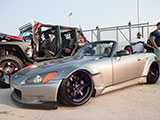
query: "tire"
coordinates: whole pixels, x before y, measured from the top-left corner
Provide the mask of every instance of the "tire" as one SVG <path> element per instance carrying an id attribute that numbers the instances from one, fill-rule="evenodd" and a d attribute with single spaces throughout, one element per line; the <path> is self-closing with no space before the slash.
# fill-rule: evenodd
<path id="1" fill-rule="evenodd" d="M 6 78 L 7 76 L 7 79 L 10 79 L 10 76 L 19 70 L 23 68 L 23 64 L 21 60 L 17 57 L 12 55 L 7 55 L 9 56 L 4 56 L 0 58 L 0 87 L 4 88 L 8 88 L 10 87 L 9 83 L 4 82 L 4 81 Z"/>
<path id="2" fill-rule="evenodd" d="M 72 106 L 79 106 L 84 104 L 89 100 L 93 93 L 94 87 L 93 82 L 90 75 L 85 72 L 81 71 L 77 71 L 75 72 L 66 79 L 62 81 L 62 85 L 61 83 L 59 94 L 60 94 L 60 101 L 62 101 L 65 105 Z"/>
<path id="3" fill-rule="evenodd" d="M 153 84 L 157 82 L 159 77 L 159 68 L 158 63 L 152 63 L 149 70 L 147 77 L 147 83 L 149 84 Z"/>

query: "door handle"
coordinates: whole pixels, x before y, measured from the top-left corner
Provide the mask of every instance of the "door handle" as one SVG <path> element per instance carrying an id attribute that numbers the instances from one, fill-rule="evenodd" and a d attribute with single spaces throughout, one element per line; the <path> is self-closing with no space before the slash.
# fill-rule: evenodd
<path id="1" fill-rule="evenodd" d="M 115 59 L 116 61 L 120 61 L 121 57 L 116 57 Z"/>
<path id="2" fill-rule="evenodd" d="M 141 61 L 140 57 L 139 59 L 138 57 L 137 61 Z"/>

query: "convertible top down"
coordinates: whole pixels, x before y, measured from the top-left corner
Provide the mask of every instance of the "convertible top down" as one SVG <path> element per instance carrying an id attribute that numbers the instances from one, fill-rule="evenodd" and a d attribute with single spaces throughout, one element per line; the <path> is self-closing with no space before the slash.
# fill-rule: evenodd
<path id="1" fill-rule="evenodd" d="M 81 105 L 85 103 L 89 100 L 92 95 L 96 96 L 118 89 L 140 83 L 154 83 L 158 80 L 159 74 L 158 62 L 156 60 L 156 56 L 151 53 L 142 53 L 129 55 L 127 51 L 123 50 L 117 51 L 117 41 L 98 41 L 96 42 L 92 42 L 87 44 L 78 51 L 75 55 L 71 57 L 54 60 L 47 61 L 34 64 L 19 71 L 12 76 L 10 81 L 12 89 L 12 93 L 11 95 L 14 100 L 23 104 L 32 105 L 34 104 L 37 105 L 48 103 L 52 105 L 52 107 L 57 108 L 57 101 L 60 100 L 65 104 L 71 106 L 76 106 Z"/>

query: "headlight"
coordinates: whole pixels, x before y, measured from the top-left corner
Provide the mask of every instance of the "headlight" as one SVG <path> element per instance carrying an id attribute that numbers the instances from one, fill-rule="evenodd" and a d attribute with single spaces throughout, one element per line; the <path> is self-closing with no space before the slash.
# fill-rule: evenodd
<path id="1" fill-rule="evenodd" d="M 52 72 L 50 73 L 42 74 L 31 77 L 28 79 L 22 82 L 22 84 L 41 84 L 49 82 L 57 73 L 58 72 Z"/>

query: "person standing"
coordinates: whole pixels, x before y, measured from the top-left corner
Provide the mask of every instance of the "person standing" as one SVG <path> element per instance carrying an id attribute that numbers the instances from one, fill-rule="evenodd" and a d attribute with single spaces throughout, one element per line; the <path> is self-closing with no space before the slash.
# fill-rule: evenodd
<path id="1" fill-rule="evenodd" d="M 139 53 L 144 52 L 144 38 L 143 40 L 141 32 L 138 32 L 137 35 L 137 37 L 133 39 L 132 39 L 130 44 L 132 45 L 133 53 Z"/>
<path id="2" fill-rule="evenodd" d="M 156 55 L 159 61 L 160 61 L 160 22 L 158 22 L 157 25 L 157 29 L 150 34 L 150 38 L 154 48 L 154 52 Z"/>

